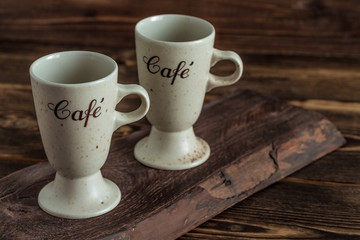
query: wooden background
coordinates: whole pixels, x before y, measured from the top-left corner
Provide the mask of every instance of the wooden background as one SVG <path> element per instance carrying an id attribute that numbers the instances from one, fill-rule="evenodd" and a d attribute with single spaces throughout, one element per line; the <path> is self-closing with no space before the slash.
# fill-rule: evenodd
<path id="1" fill-rule="evenodd" d="M 244 62 L 244 74 L 240 82 L 231 87 L 215 89 L 207 95 L 206 101 L 211 101 L 239 88 L 253 89 L 267 96 L 279 98 L 301 107 L 321 112 L 337 126 L 347 139 L 347 143 L 344 147 L 238 204 L 186 234 L 181 239 L 284 239 L 294 238 L 329 239 L 360 238 L 360 39 L 360 2 L 356 0 L 275 0 L 271 1 L 249 0 L 192 0 L 174 1 L 106 0 L 102 1 L 90 0 L 1 0 L 0 5 L 0 178 L 24 167 L 46 160 L 40 138 L 33 105 L 28 70 L 31 63 L 39 57 L 52 52 L 67 50 L 87 50 L 101 52 L 114 58 L 118 62 L 120 81 L 124 83 L 137 83 L 134 43 L 134 27 L 137 21 L 148 16 L 165 13 L 178 13 L 197 16 L 212 22 L 217 32 L 215 48 L 238 51 Z M 120 128 L 115 134 L 120 136 L 129 134 L 146 126 L 147 122 L 143 120 Z M 219 74 L 228 74 L 234 68 L 229 62 L 222 62 L 212 70 Z M 123 110 L 133 109 L 139 102 L 132 96 L 118 107 Z"/>

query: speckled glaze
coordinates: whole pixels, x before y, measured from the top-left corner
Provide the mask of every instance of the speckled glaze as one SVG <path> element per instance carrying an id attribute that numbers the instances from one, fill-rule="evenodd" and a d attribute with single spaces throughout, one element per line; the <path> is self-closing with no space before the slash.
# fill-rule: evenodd
<path id="1" fill-rule="evenodd" d="M 203 104 L 205 93 L 216 87 L 230 85 L 239 80 L 242 74 L 242 62 L 239 56 L 231 51 L 221 51 L 214 48 L 215 29 L 209 22 L 195 17 L 169 14 L 150 17 L 142 20 L 135 27 L 136 50 L 139 82 L 149 93 L 151 105 L 147 118 L 152 125 L 150 134 L 135 145 L 135 158 L 145 165 L 156 168 L 170 170 L 180 170 L 198 166 L 207 160 L 210 154 L 209 144 L 195 135 L 192 127 L 198 118 Z M 235 72 L 229 76 L 217 76 L 210 73 L 210 68 L 218 62 L 225 59 L 232 61 L 235 65 Z"/>
<path id="2" fill-rule="evenodd" d="M 86 218 L 96 216 L 107 212 L 116 207 L 122 197 L 119 189 L 111 180 L 104 179 L 100 171 L 108 155 L 112 133 L 122 125 L 139 120 L 147 113 L 149 106 L 149 98 L 145 90 L 140 85 L 123 85 L 117 83 L 118 70 L 116 62 L 107 56 L 97 53 L 82 51 L 70 51 L 51 54 L 41 58 L 34 62 L 30 68 L 31 82 L 37 118 L 42 140 L 46 154 L 51 165 L 56 171 L 55 180 L 46 185 L 39 193 L 38 200 L 40 207 L 45 211 L 55 216 L 67 218 Z M 115 111 L 116 104 L 128 94 L 138 94 L 143 102 L 138 109 L 129 113 L 122 113 Z"/>

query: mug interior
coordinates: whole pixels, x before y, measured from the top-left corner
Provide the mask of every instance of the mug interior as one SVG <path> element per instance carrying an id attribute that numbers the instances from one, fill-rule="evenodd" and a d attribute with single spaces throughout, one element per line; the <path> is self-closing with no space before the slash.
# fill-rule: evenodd
<path id="1" fill-rule="evenodd" d="M 185 42 L 196 41 L 207 37 L 214 32 L 214 27 L 208 22 L 202 19 L 190 16 L 182 15 L 160 15 L 147 18 L 139 22 L 136 27 L 136 31 L 143 36 L 149 39 L 166 42 Z"/>
<path id="2" fill-rule="evenodd" d="M 64 84 L 75 84 L 91 82 L 104 78 L 109 75 L 117 69 L 117 65 L 115 61 L 109 57 L 102 54 L 82 51 L 71 51 L 67 52 L 55 53 L 41 58 L 34 62 L 30 68 L 31 75 L 39 80 L 55 83 Z"/>

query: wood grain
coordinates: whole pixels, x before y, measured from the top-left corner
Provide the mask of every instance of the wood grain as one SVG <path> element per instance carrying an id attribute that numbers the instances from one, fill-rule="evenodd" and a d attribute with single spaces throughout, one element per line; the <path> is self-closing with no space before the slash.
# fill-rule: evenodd
<path id="1" fill-rule="evenodd" d="M 359 217 L 360 207 L 358 200 L 358 195 L 360 191 L 360 179 L 357 171 L 351 171 L 360 159 L 357 152 L 334 152 L 298 172 L 249 198 L 229 209 L 185 235 L 181 239 L 246 239 L 250 238 L 263 239 L 358 239 L 360 235 L 360 221 Z"/>
<path id="2" fill-rule="evenodd" d="M 227 98 L 207 104 L 195 128 L 196 133 L 208 141 L 212 149 L 212 155 L 206 163 L 196 168 L 183 171 L 164 171 L 148 168 L 134 160 L 132 150 L 135 143 L 149 131 L 140 131 L 126 137 L 113 137 L 111 151 L 107 162 L 103 168 L 103 174 L 117 183 L 122 191 L 123 195 L 122 203 L 111 213 L 95 218 L 84 220 L 71 220 L 55 218 L 41 211 L 36 202 L 37 193 L 43 185 L 53 179 L 53 171 L 47 163 L 41 163 L 24 169 L 0 180 L 0 214 L 1 228 L 0 235 L 2 239 L 20 238 L 50 239 L 63 238 L 90 239 L 103 237 L 141 239 L 147 238 L 172 239 L 181 235 L 239 201 L 292 173 L 340 146 L 345 141 L 333 125 L 319 114 L 303 110 L 273 99 L 269 99 L 250 91 L 240 91 Z"/>
<path id="3" fill-rule="evenodd" d="M 217 44 L 218 48 L 231 48 L 242 53 L 280 54 L 289 55 L 346 57 L 360 58 L 359 39 L 360 20 L 359 16 L 360 8 L 357 0 L 349 0 L 345 2 L 336 0 L 299 0 L 295 1 L 277 0 L 266 3 L 260 0 L 243 1 L 229 0 L 222 1 L 210 0 L 193 1 L 189 0 L 179 1 L 168 1 L 154 0 L 145 2 L 140 0 L 126 1 L 111 1 L 101 2 L 86 0 L 69 1 L 63 0 L 58 1 L 40 0 L 35 3 L 30 0 L 23 0 L 20 5 L 17 1 L 5 0 L 0 2 L 0 41 L 3 45 L 9 42 L 22 43 L 27 42 L 42 45 L 50 44 L 65 45 L 69 48 L 83 46 L 89 47 L 96 46 L 111 46 L 117 48 L 134 48 L 133 30 L 136 22 L 142 18 L 161 13 L 178 13 L 198 16 L 206 19 L 213 23 L 218 33 Z"/>
<path id="4" fill-rule="evenodd" d="M 212 90 L 211 94 L 220 96 L 236 90 L 240 88 L 250 89 L 261 93 L 267 96 L 276 97 L 282 99 L 304 100 L 305 99 L 320 99 L 353 102 L 360 101 L 360 96 L 352 92 L 359 92 L 360 88 L 358 83 L 360 80 L 360 74 L 358 70 L 360 65 L 360 60 L 348 59 L 309 57 L 297 57 L 265 55 L 249 55 L 240 53 L 245 65 L 244 74 L 239 82 L 232 86 Z M 30 90 L 28 69 L 32 62 L 43 55 L 56 51 L 70 50 L 65 47 L 52 46 L 31 49 L 35 52 L 29 52 L 25 49 L 19 49 L 11 55 L 5 54 L 0 52 L 0 64 L 8 67 L 0 68 L 0 90 L 12 88 Z M 135 49 L 123 49 L 107 48 L 83 48 L 82 49 L 101 52 L 110 56 L 117 61 L 119 69 L 119 82 L 124 83 L 138 83 L 135 55 Z M 227 75 L 233 72 L 233 65 L 227 61 L 216 65 L 212 71 L 220 75 Z M 1 92 L 0 96 L 6 94 Z"/>
<path id="5" fill-rule="evenodd" d="M 312 164 L 294 175 L 250 197 L 183 236 L 182 239 L 329 239 L 359 239 L 359 214 L 358 183 L 360 139 L 360 118 L 358 111 L 360 84 L 359 74 L 360 34 L 360 4 L 355 0 L 342 1 L 338 0 L 280 0 L 270 1 L 252 0 L 238 1 L 234 0 L 164 1 L 157 0 L 145 1 L 134 0 L 104 1 L 77 0 L 73 1 L 63 0 L 18 1 L 2 0 L 0 7 L 0 178 L 17 170 L 47 160 L 43 152 L 32 104 L 28 68 L 35 59 L 49 53 L 74 49 L 102 52 L 112 57 L 118 62 L 120 83 L 137 83 L 133 30 L 136 22 L 144 17 L 161 13 L 179 13 L 199 16 L 212 22 L 216 28 L 217 34 L 215 46 L 220 49 L 236 50 L 243 58 L 245 69 L 243 79 L 232 87 L 215 89 L 207 95 L 207 101 L 211 101 L 239 88 L 255 90 L 267 96 L 288 100 L 293 104 L 320 112 L 330 120 L 345 136 L 348 143 L 339 150 Z M 114 134 L 114 138 L 125 136 L 148 127 L 146 120 L 121 128 Z M 229 74 L 233 69 L 233 65 L 222 61 L 213 70 L 220 74 Z M 137 104 L 136 99 L 130 98 L 119 107 L 129 110 Z M 58 221 L 58 228 L 62 227 L 65 223 Z"/>
<path id="6" fill-rule="evenodd" d="M 360 160 L 359 154 L 360 148 L 359 119 L 357 114 L 358 108 L 348 108 L 353 103 L 344 103 L 320 101 L 305 100 L 307 101 L 291 101 L 291 103 L 314 110 L 320 111 L 331 120 L 346 136 L 346 144 L 337 151 L 324 157 L 283 180 L 239 203 L 184 235 L 180 239 L 246 239 L 252 238 L 259 239 L 292 239 L 358 239 L 360 235 L 360 221 L 358 217 L 360 210 L 360 205 L 357 198 L 360 190 L 360 178 L 356 169 Z"/>

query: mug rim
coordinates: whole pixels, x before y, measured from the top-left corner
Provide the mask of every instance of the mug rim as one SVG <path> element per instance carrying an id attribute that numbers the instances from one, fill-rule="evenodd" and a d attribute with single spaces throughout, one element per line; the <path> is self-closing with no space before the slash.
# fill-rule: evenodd
<path id="1" fill-rule="evenodd" d="M 161 15 L 156 15 L 150 16 L 140 20 L 136 25 L 135 28 L 135 34 L 136 34 L 149 41 L 154 42 L 166 44 L 178 45 L 181 44 L 193 44 L 200 43 L 204 41 L 213 37 L 214 37 L 215 33 L 215 29 L 213 25 L 208 21 L 204 19 L 197 17 L 189 15 L 179 14 L 159 14 Z M 189 19 L 197 21 L 210 27 L 211 30 L 210 33 L 203 37 L 198 39 L 186 41 L 172 41 L 160 40 L 152 38 L 149 37 L 142 33 L 139 29 L 142 25 L 148 22 L 155 21 L 162 18 L 166 18 L 167 17 L 175 17 L 185 19 Z"/>
<path id="2" fill-rule="evenodd" d="M 30 75 L 32 78 L 39 82 L 50 85 L 57 86 L 64 86 L 68 87 L 75 86 L 87 86 L 90 84 L 96 84 L 101 82 L 106 81 L 106 79 L 115 74 L 117 74 L 118 68 L 117 64 L 114 59 L 104 54 L 96 52 L 88 51 L 76 50 L 73 50 L 69 51 L 64 51 L 52 53 L 48 54 L 37 59 L 32 63 L 29 69 Z M 82 56 L 86 56 L 100 58 L 104 59 L 108 61 L 112 64 L 113 69 L 110 73 L 103 77 L 91 81 L 78 83 L 65 83 L 53 82 L 43 78 L 36 74 L 34 70 L 38 65 L 45 61 L 48 61 L 55 58 L 59 58 L 62 56 L 67 56 L 65 55 Z"/>

